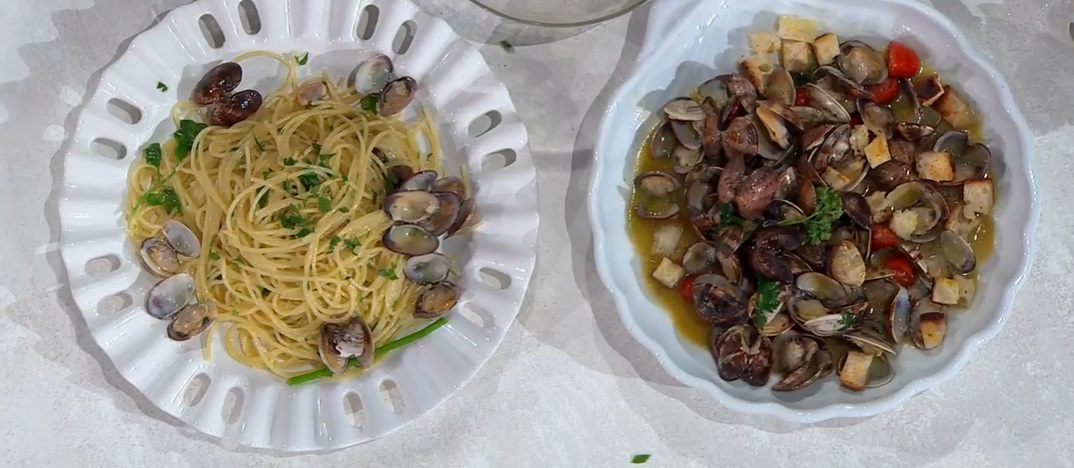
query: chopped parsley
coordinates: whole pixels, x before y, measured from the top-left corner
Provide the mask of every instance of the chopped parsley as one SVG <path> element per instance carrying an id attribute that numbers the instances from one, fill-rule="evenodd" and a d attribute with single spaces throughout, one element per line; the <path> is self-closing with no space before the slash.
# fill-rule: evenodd
<path id="1" fill-rule="evenodd" d="M 235 309 L 231 310 L 231 315 L 236 316 L 240 315 L 238 314 L 240 313 L 236 310 Z"/>
<path id="2" fill-rule="evenodd" d="M 159 191 L 149 192 L 141 196 L 145 203 L 151 206 L 161 206 L 165 208 L 168 214 L 173 214 L 182 210 L 182 203 L 177 193 L 170 188 L 164 188 Z"/>
<path id="3" fill-rule="evenodd" d="M 283 162 L 284 166 L 293 166 L 296 162 L 296 160 L 292 158 L 288 157 L 289 158 L 285 158 Z"/>
<path id="4" fill-rule="evenodd" d="M 179 124 L 179 128 L 173 133 L 173 138 L 176 142 L 176 157 L 179 162 L 183 161 L 189 154 L 193 147 L 196 138 L 200 132 L 207 128 L 206 124 L 187 119 L 182 119 Z"/>
<path id="5" fill-rule="evenodd" d="M 259 140 L 255 134 L 254 138 L 256 146 L 257 147 L 259 151 L 264 152 L 265 148 L 264 143 Z"/>
<path id="6" fill-rule="evenodd" d="M 343 213 L 349 213 L 350 209 L 347 207 L 341 207 L 337 210 Z"/>
<path id="7" fill-rule="evenodd" d="M 152 143 L 146 147 L 143 153 L 147 163 L 159 169 L 162 157 L 162 151 L 160 143 Z"/>
<path id="8" fill-rule="evenodd" d="M 787 225 L 804 224 L 808 245 L 818 245 L 830 239 L 832 232 L 832 225 L 843 213 L 842 199 L 838 193 L 829 187 L 817 187 L 816 192 L 817 203 L 813 213 L 807 217 L 781 222 L 780 225 Z"/>
<path id="9" fill-rule="evenodd" d="M 318 143 L 313 143 L 312 146 L 316 161 L 313 162 L 322 166 L 327 167 L 327 163 L 330 158 L 335 155 L 332 153 L 321 153 L 322 146 Z"/>
<path id="10" fill-rule="evenodd" d="M 320 178 L 316 173 L 311 171 L 312 172 L 306 172 L 298 176 L 299 180 L 303 186 L 307 191 L 311 190 L 322 182 Z"/>
<path id="11" fill-rule="evenodd" d="M 642 464 L 647 463 L 651 456 L 650 454 L 635 454 L 631 459 L 631 464 Z"/>
<path id="12" fill-rule="evenodd" d="M 758 329 L 764 328 L 767 323 L 767 315 L 776 310 L 779 306 L 779 284 L 775 281 L 769 280 L 765 278 L 757 278 L 757 289 L 753 297 L 754 305 L 753 317 L 755 324 Z"/>
<path id="13" fill-rule="evenodd" d="M 727 226 L 735 225 L 742 226 L 745 219 L 735 214 L 733 206 L 729 203 L 720 206 L 720 225 Z"/>
<path id="14" fill-rule="evenodd" d="M 301 55 L 295 55 L 294 59 L 298 65 L 306 65 L 308 61 L 309 56 L 309 52 L 306 52 Z"/>
<path id="15" fill-rule="evenodd" d="M 331 200 L 325 197 L 318 197 L 318 209 L 323 213 L 328 213 L 332 208 Z"/>
<path id="16" fill-rule="evenodd" d="M 395 271 L 396 266 L 393 264 L 390 268 L 384 269 L 379 269 L 379 276 L 387 278 L 391 280 L 397 280 L 398 277 Z"/>
<path id="17" fill-rule="evenodd" d="M 363 97 L 359 102 L 359 105 L 361 109 L 369 113 L 376 113 L 379 99 L 379 95 L 373 93 Z"/>
<path id="18" fill-rule="evenodd" d="M 309 222 L 301 213 L 297 207 L 292 205 L 278 215 L 281 226 L 287 229 L 298 229 L 300 233 L 295 235 L 298 237 L 303 237 L 310 232 L 308 228 Z"/>
<path id="19" fill-rule="evenodd" d="M 168 87 L 165 83 L 161 82 L 158 81 L 156 88 L 157 89 L 162 92 L 167 92 L 169 88 Z"/>
<path id="20" fill-rule="evenodd" d="M 214 251 L 210 251 L 210 258 L 215 261 L 220 259 L 220 257 L 218 253 Z"/>
<path id="21" fill-rule="evenodd" d="M 340 237 L 334 235 L 330 240 L 329 245 L 328 251 L 329 253 L 333 252 L 336 247 L 342 240 Z"/>
<path id="22" fill-rule="evenodd" d="M 854 323 L 856 319 L 855 315 L 849 311 L 844 311 L 841 315 L 839 323 L 840 326 L 840 330 L 846 330 L 850 328 Z"/>
<path id="23" fill-rule="evenodd" d="M 359 241 L 355 239 L 344 239 L 344 241 L 343 241 L 345 245 L 349 250 L 353 250 L 359 247 L 360 245 Z"/>

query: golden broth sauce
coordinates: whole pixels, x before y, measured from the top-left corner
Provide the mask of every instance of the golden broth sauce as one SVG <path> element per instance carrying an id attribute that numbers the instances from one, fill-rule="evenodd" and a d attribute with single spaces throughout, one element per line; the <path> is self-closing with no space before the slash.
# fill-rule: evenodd
<path id="1" fill-rule="evenodd" d="M 663 257 L 652 253 L 654 235 L 658 228 L 665 225 L 673 224 L 681 228 L 683 233 L 675 253 L 670 259 L 679 265 L 687 248 L 700 241 L 691 225 L 687 209 L 682 209 L 676 217 L 662 220 L 642 218 L 633 211 L 639 201 L 637 192 L 632 193 L 627 215 L 628 234 L 642 263 L 642 281 L 648 291 L 670 315 L 678 333 L 689 342 L 702 346 L 706 344 L 711 327 L 697 315 L 693 302 L 683 297 L 680 288 L 668 288 L 651 277 Z M 635 175 L 651 171 L 660 171 L 674 176 L 685 185 L 685 176 L 674 173 L 672 158 L 655 159 L 651 156 L 650 145 L 656 128 L 650 130 L 635 160 Z M 991 216 L 985 216 L 969 240 L 980 264 L 990 256 L 994 249 L 994 223 Z M 966 129 L 970 143 L 980 142 L 983 138 L 981 122 L 975 116 L 973 125 Z M 930 76 L 935 71 L 927 64 L 923 64 L 921 72 L 914 78 L 915 82 Z M 901 95 L 892 105 L 893 108 L 910 104 Z M 676 196 L 676 201 L 685 208 L 684 196 L 681 191 Z M 976 281 L 977 269 L 967 275 Z M 696 98 L 696 91 L 690 94 Z"/>

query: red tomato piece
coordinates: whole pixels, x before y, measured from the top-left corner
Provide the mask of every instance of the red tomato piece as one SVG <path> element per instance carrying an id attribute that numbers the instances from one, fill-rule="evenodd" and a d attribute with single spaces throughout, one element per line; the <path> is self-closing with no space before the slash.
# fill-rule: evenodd
<path id="1" fill-rule="evenodd" d="M 808 98 L 808 92 L 805 87 L 797 87 L 795 95 L 795 106 L 808 106 L 809 99 Z"/>
<path id="2" fill-rule="evenodd" d="M 895 78 L 890 77 L 886 80 L 876 85 L 868 86 L 868 90 L 873 96 L 873 102 L 879 105 L 885 105 L 889 104 L 897 98 L 900 90 L 898 82 Z"/>
<path id="3" fill-rule="evenodd" d="M 680 292 L 683 298 L 692 303 L 694 300 L 693 293 L 694 281 L 698 274 L 691 274 L 686 276 L 681 280 L 680 285 Z"/>
<path id="4" fill-rule="evenodd" d="M 921 61 L 917 54 L 910 48 L 896 41 L 892 41 L 889 45 L 888 50 L 887 57 L 889 77 L 900 78 L 910 78 L 918 74 L 921 68 Z"/>
<path id="5" fill-rule="evenodd" d="M 863 121 L 860 114 L 861 113 L 855 112 L 851 115 L 850 125 L 852 127 L 863 124 Z"/>
<path id="6" fill-rule="evenodd" d="M 873 225 L 871 229 L 871 249 L 873 251 L 885 248 L 897 247 L 899 243 L 899 238 L 889 226 L 877 224 L 879 225 Z"/>
<path id="7" fill-rule="evenodd" d="M 884 267 L 894 274 L 892 278 L 895 282 L 904 287 L 910 288 L 915 284 L 916 278 L 913 266 L 909 260 L 902 256 L 894 256 L 885 262 Z"/>

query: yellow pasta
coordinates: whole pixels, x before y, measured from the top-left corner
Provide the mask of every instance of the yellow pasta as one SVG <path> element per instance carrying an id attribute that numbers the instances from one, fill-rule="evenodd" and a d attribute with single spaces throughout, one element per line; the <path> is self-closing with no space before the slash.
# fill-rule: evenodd
<path id="1" fill-rule="evenodd" d="M 358 104 L 362 96 L 343 81 L 333 83 L 326 75 L 298 82 L 294 61 L 275 53 L 256 51 L 236 57 L 236 63 L 253 56 L 276 58 L 288 71 L 282 87 L 267 96 L 255 115 L 229 128 L 210 126 L 199 133 L 187 157 L 180 159 L 173 138 L 162 144 L 159 167 L 139 158 L 130 171 L 126 201 L 126 228 L 134 245 L 159 234 L 163 222 L 175 218 L 189 227 L 201 241 L 200 256 L 183 263 L 183 270 L 194 277 L 199 300 L 216 302 L 219 314 L 205 337 L 206 357 L 213 333 L 222 333 L 226 352 L 239 363 L 287 377 L 319 366 L 318 335 L 322 324 L 346 322 L 358 313 L 372 329 L 374 342 L 379 346 L 415 322 L 412 312 L 420 286 L 402 278 L 403 256 L 381 246 L 381 236 L 392 222 L 382 209 L 390 166 L 403 163 L 417 170 L 440 169 L 437 136 L 426 114 L 413 124 L 363 111 Z M 304 84 L 321 80 L 327 85 L 327 97 L 308 105 L 299 104 L 297 93 Z M 166 206 L 146 203 L 146 193 L 173 190 L 182 207 L 169 213 Z M 191 103 L 181 101 L 171 112 L 177 127 L 185 117 L 205 121 Z"/>

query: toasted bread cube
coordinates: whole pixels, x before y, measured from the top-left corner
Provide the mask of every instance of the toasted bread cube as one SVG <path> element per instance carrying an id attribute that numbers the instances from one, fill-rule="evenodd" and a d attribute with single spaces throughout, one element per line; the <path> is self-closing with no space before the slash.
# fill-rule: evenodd
<path id="1" fill-rule="evenodd" d="M 944 91 L 934 103 L 934 107 L 941 116 L 957 129 L 963 130 L 967 130 L 972 127 L 975 121 L 973 111 L 963 98 L 953 89 L 949 86 L 945 86 Z"/>
<path id="2" fill-rule="evenodd" d="M 886 223 L 891 220 L 893 212 L 885 202 L 887 192 L 876 191 L 865 197 L 870 209 L 872 222 L 879 224 Z"/>
<path id="3" fill-rule="evenodd" d="M 779 51 L 781 44 L 780 38 L 778 34 L 774 32 L 752 32 L 748 34 L 749 48 L 751 55 L 766 55 Z"/>
<path id="4" fill-rule="evenodd" d="M 839 371 L 839 379 L 842 386 L 855 391 L 863 391 L 868 379 L 868 371 L 875 356 L 854 350 L 849 352 L 842 367 Z"/>
<path id="5" fill-rule="evenodd" d="M 817 26 L 815 21 L 807 19 L 784 15 L 779 17 L 778 22 L 778 32 L 781 39 L 797 41 L 807 43 L 816 37 Z"/>
<path id="6" fill-rule="evenodd" d="M 946 314 L 940 312 L 924 313 L 920 319 L 920 326 L 923 349 L 932 349 L 941 344 L 946 333 Z"/>
<path id="7" fill-rule="evenodd" d="M 901 210 L 893 213 L 890 226 L 893 232 L 901 238 L 908 240 L 912 237 L 918 226 L 919 220 L 917 213 L 911 210 Z"/>
<path id="8" fill-rule="evenodd" d="M 771 73 L 774 68 L 774 62 L 765 56 L 757 56 L 755 55 L 743 60 L 741 65 L 747 77 L 760 94 L 764 92 L 764 86 L 767 75 Z"/>
<path id="9" fill-rule="evenodd" d="M 956 280 L 948 278 L 935 278 L 933 285 L 932 294 L 931 298 L 933 302 L 940 304 L 953 305 L 958 303 L 960 295 L 959 293 L 960 289 L 958 282 Z"/>
<path id="10" fill-rule="evenodd" d="M 964 208 L 967 214 L 974 214 L 987 215 L 991 213 L 994 205 L 994 187 L 992 179 L 974 179 L 966 181 L 963 185 L 963 192 L 965 205 Z"/>
<path id="11" fill-rule="evenodd" d="M 791 41 L 783 41 L 781 53 L 782 66 L 789 72 L 809 72 L 812 68 L 812 59 L 811 55 L 812 51 L 810 44 L 805 42 Z"/>
<path id="12" fill-rule="evenodd" d="M 962 275 L 955 275 L 954 280 L 958 283 L 959 289 L 959 304 L 968 307 L 973 303 L 976 291 L 976 281 L 972 278 Z"/>
<path id="13" fill-rule="evenodd" d="M 869 129 L 863 125 L 858 125 L 853 127 L 849 140 L 852 151 L 856 154 L 864 154 L 865 150 L 869 143 Z"/>
<path id="14" fill-rule="evenodd" d="M 886 137 L 884 134 L 880 134 L 873 139 L 865 149 L 865 154 L 870 167 L 875 168 L 892 159 L 889 150 Z"/>
<path id="15" fill-rule="evenodd" d="M 672 224 L 663 224 L 655 231 L 651 253 L 656 256 L 669 257 L 674 256 L 684 230 L 679 226 Z"/>
<path id="16" fill-rule="evenodd" d="M 826 33 L 814 39 L 812 44 L 815 52 L 815 56 L 819 65 L 830 65 L 840 53 L 840 46 L 839 41 L 835 33 Z"/>
<path id="17" fill-rule="evenodd" d="M 675 263 L 665 256 L 652 275 L 657 281 L 669 288 L 676 288 L 686 273 L 685 269 L 681 266 Z"/>
<path id="18" fill-rule="evenodd" d="M 837 191 L 845 190 L 853 181 L 848 176 L 837 170 L 833 167 L 829 166 L 825 170 L 823 174 L 821 175 L 824 182 Z"/>
<path id="19" fill-rule="evenodd" d="M 941 182 L 954 180 L 954 167 L 952 155 L 947 152 L 923 152 L 916 155 L 916 166 L 918 174 L 923 178 L 928 180 Z"/>

